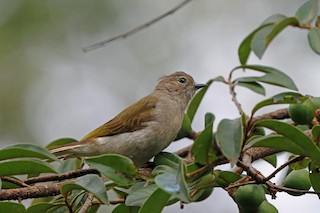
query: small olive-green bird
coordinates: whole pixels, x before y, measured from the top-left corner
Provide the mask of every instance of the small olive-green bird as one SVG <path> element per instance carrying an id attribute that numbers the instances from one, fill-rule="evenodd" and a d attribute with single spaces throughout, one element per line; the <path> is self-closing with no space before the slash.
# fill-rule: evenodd
<path id="1" fill-rule="evenodd" d="M 120 154 L 128 157 L 132 159 L 136 166 L 141 166 L 168 146 L 176 137 L 182 125 L 185 109 L 197 89 L 207 86 L 203 84 L 195 84 L 194 79 L 189 75 L 183 72 L 176 72 L 170 75 L 162 77 L 152 93 L 133 104 L 121 112 L 113 119 L 94 130 L 79 141 L 51 149 L 51 152 L 56 155 L 65 158 L 95 156 L 110 153 Z"/>

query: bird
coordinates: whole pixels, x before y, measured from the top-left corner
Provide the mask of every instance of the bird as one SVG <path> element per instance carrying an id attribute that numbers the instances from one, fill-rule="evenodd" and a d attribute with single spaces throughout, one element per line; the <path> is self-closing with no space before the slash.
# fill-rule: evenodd
<path id="1" fill-rule="evenodd" d="M 141 167 L 151 159 L 170 145 L 177 135 L 181 128 L 185 111 L 190 101 L 197 90 L 207 86 L 204 84 L 196 84 L 193 78 L 185 72 L 179 71 L 169 75 L 161 77 L 154 90 L 148 95 L 129 106 L 109 121 L 88 134 L 79 141 L 52 148 L 50 152 L 63 159 L 96 156 L 106 154 L 119 154 L 127 157 L 131 159 L 137 167 Z"/>

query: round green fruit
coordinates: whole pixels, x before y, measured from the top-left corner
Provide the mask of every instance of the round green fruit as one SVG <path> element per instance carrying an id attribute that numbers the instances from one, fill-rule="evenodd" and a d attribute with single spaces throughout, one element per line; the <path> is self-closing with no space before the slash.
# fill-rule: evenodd
<path id="1" fill-rule="evenodd" d="M 304 125 L 310 125 L 315 115 L 315 110 L 316 110 L 315 106 L 311 100 L 309 98 L 302 103 L 300 104 L 290 104 L 289 109 L 289 115 L 292 120 L 297 124 Z"/>
<path id="2" fill-rule="evenodd" d="M 263 187 L 260 185 L 246 185 L 244 186 L 240 186 L 234 194 L 234 199 L 238 205 L 239 207 L 239 209 L 257 209 L 266 198 L 265 197 L 265 193 Z"/>
<path id="3" fill-rule="evenodd" d="M 311 183 L 309 177 L 309 173 L 308 171 L 304 169 L 299 169 L 301 170 L 294 170 L 289 173 L 284 180 L 282 185 L 288 188 L 303 190 L 309 190 L 311 186 Z M 295 196 L 299 196 L 303 194 L 304 193 L 296 192 L 287 192 L 290 194 Z"/>

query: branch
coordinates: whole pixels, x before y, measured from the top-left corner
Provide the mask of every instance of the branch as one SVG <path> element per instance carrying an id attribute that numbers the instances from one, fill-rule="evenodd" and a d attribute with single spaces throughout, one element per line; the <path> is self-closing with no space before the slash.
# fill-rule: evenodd
<path id="1" fill-rule="evenodd" d="M 267 181 L 274 177 L 275 177 L 275 175 L 287 166 L 295 162 L 297 162 L 305 158 L 302 156 L 296 156 L 279 167 L 267 177 L 263 180 L 266 181 Z"/>
<path id="2" fill-rule="evenodd" d="M 66 181 L 64 182 L 54 183 L 43 185 L 39 185 L 21 188 L 13 189 L 4 189 L 0 190 L 0 200 L 19 200 L 31 198 L 35 198 L 53 196 L 60 194 L 60 188 L 64 185 L 69 184 L 75 182 L 73 181 Z"/>
<path id="3" fill-rule="evenodd" d="M 104 46 L 109 43 L 120 40 L 120 39 L 124 39 L 152 25 L 164 18 L 170 15 L 171 15 L 184 6 L 188 3 L 192 1 L 193 0 L 185 0 L 178 5 L 170 10 L 155 18 L 151 20 L 146 23 L 139 26 L 131 30 L 126 32 L 110 38 L 103 41 L 98 42 L 83 48 L 81 49 L 85 52 L 88 52 Z"/>
<path id="4" fill-rule="evenodd" d="M 88 209 L 89 209 L 92 204 L 92 203 L 94 196 L 92 193 L 89 193 L 87 198 L 85 202 L 81 208 L 78 212 L 79 213 L 86 213 Z"/>
<path id="5" fill-rule="evenodd" d="M 60 181 L 64 180 L 69 179 L 80 177 L 89 174 L 96 174 L 100 175 L 99 171 L 98 171 L 94 169 L 84 169 L 82 170 L 76 170 L 65 173 L 59 174 L 50 175 L 37 177 L 27 179 L 23 181 L 23 183 L 28 184 L 32 184 L 41 182 L 54 181 Z"/>

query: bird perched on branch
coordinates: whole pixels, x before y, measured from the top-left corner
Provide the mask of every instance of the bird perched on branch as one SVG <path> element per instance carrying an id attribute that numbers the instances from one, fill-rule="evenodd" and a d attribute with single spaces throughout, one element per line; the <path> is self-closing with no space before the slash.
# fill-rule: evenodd
<path id="1" fill-rule="evenodd" d="M 183 72 L 176 72 L 170 75 L 162 77 L 159 81 L 153 92 L 125 109 L 111 120 L 94 130 L 79 141 L 53 148 L 50 151 L 54 154 L 63 158 L 95 156 L 110 153 L 120 154 L 128 157 L 132 159 L 136 166 L 141 166 L 168 146 L 176 137 L 182 125 L 185 109 L 197 89 L 207 86 L 203 84 L 195 84 L 194 79 L 189 75 Z"/>

